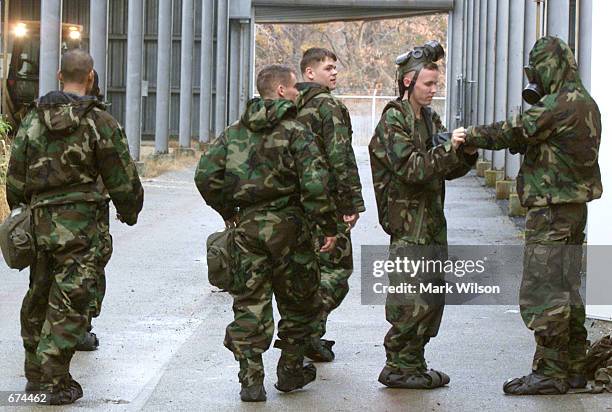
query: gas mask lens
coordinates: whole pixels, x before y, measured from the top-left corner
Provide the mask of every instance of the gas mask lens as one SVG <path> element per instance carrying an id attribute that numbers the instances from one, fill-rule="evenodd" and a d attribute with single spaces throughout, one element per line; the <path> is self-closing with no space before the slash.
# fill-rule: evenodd
<path id="1" fill-rule="evenodd" d="M 528 85 L 524 89 L 522 93 L 522 97 L 528 104 L 533 105 L 537 103 L 543 96 L 543 92 L 538 80 L 535 70 L 531 66 L 527 66 L 523 68 L 528 81 Z"/>

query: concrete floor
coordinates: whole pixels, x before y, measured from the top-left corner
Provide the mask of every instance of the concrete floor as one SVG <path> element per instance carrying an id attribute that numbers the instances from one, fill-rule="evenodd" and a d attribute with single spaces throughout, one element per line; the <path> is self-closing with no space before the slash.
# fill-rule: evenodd
<path id="1" fill-rule="evenodd" d="M 426 411 L 497 410 L 581 411 L 612 410 L 612 395 L 571 395 L 552 397 L 507 397 L 500 391 L 503 380 L 528 373 L 534 347 L 531 335 L 522 323 L 516 306 L 450 306 L 446 308 L 440 333 L 428 346 L 426 355 L 430 366 L 447 372 L 451 377 L 450 386 L 432 391 L 393 390 L 385 388 L 376 381 L 384 362 L 383 338 L 388 328 L 382 306 L 369 306 L 360 304 L 360 244 L 387 245 L 388 239 L 378 225 L 366 147 L 357 147 L 357 153 L 367 210 L 354 232 L 356 272 L 351 279 L 351 291 L 343 304 L 330 318 L 328 337 L 336 340 L 336 362 L 318 365 L 318 379 L 303 390 L 288 394 L 280 394 L 273 387 L 278 350 L 270 349 L 265 355 L 268 403 L 256 405 L 242 404 L 239 399 L 238 365 L 222 344 L 225 327 L 232 317 L 230 297 L 211 288 L 206 280 L 205 261 L 205 239 L 209 233 L 222 227 L 222 220 L 203 203 L 192 182 L 193 170 L 173 172 L 145 182 L 145 207 L 137 226 L 131 228 L 112 221 L 115 251 L 108 268 L 108 290 L 101 318 L 94 321 L 94 330 L 102 341 L 99 351 L 76 354 L 72 364 L 72 374 L 83 386 L 86 395 L 75 404 L 62 410 L 154 411 L 213 410 L 301 410 L 342 411 L 366 410 L 381 411 L 411 410 Z M 480 179 L 470 175 L 447 185 L 447 215 L 450 244 L 494 245 L 521 244 L 521 234 L 516 225 L 503 215 Z M 23 357 L 19 329 L 19 306 L 27 285 L 27 274 L 10 271 L 2 262 L 0 275 L 0 391 L 21 390 L 25 383 L 22 368 Z"/>

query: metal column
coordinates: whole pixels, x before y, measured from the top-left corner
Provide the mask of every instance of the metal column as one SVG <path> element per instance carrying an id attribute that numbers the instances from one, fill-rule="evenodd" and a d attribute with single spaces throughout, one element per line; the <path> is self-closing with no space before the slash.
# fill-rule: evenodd
<path id="1" fill-rule="evenodd" d="M 483 124 L 486 122 L 486 92 L 487 86 L 486 82 L 487 64 L 486 42 L 487 40 L 487 8 L 488 0 L 480 0 L 479 19 L 479 40 L 478 47 L 479 51 L 478 76 L 478 81 L 477 85 L 478 89 L 478 113 L 477 124 Z"/>
<path id="2" fill-rule="evenodd" d="M 241 23 L 237 20 L 230 20 L 229 37 L 229 68 L 228 103 L 228 122 L 230 124 L 239 118 L 239 98 L 241 61 L 241 48 L 243 47 L 240 34 L 241 30 Z"/>
<path id="3" fill-rule="evenodd" d="M 216 94 L 215 101 L 215 135 L 219 135 L 224 129 L 226 125 L 227 78 L 228 43 L 229 25 L 228 1 L 221 1 L 217 3 L 217 33 L 216 40 L 217 44 L 216 63 L 216 71 L 215 90 Z"/>
<path id="4" fill-rule="evenodd" d="M 41 19 L 40 34 L 40 50 L 39 81 L 39 96 L 43 96 L 49 92 L 58 89 L 57 72 L 60 66 L 61 19 L 62 11 L 62 4 L 61 0 L 42 0 L 41 5 L 41 15 L 45 17 Z"/>
<path id="5" fill-rule="evenodd" d="M 155 154 L 162 154 L 168 153 L 168 145 L 170 102 L 170 73 L 171 51 L 172 17 L 172 1 L 159 1 L 158 22 L 157 62 L 156 87 Z"/>
<path id="6" fill-rule="evenodd" d="M 525 0 L 525 19 L 524 42 L 524 58 L 523 62 L 524 66 L 529 65 L 529 53 L 533 46 L 536 40 L 536 29 L 537 9 L 535 1 L 531 0 Z M 523 110 L 526 110 L 531 106 L 522 100 Z M 523 76 L 523 87 L 527 85 L 528 82 L 525 76 Z"/>
<path id="7" fill-rule="evenodd" d="M 474 28 L 474 2 L 478 0 L 467 0 L 466 19 L 467 24 L 465 28 L 466 53 L 464 55 L 465 59 L 464 64 L 464 70 L 465 76 L 464 83 L 465 97 L 464 102 L 465 106 L 463 124 L 466 125 L 472 123 L 471 117 L 473 100 L 472 97 L 472 84 L 469 82 L 473 79 L 472 74 L 472 69 L 473 61 L 472 59 L 474 47 L 474 31 L 466 28 Z"/>
<path id="8" fill-rule="evenodd" d="M 509 43 L 508 50 L 508 64 L 507 117 L 515 115 L 521 112 L 521 93 L 523 86 L 523 63 L 524 41 L 525 19 L 525 5 L 524 1 L 510 1 L 509 22 L 509 31 L 512 35 L 512 39 Z M 515 179 L 518 173 L 521 161 L 519 154 L 513 155 L 508 152 L 506 154 L 505 172 L 507 177 L 511 179 Z"/>
<path id="9" fill-rule="evenodd" d="M 126 115 L 125 128 L 129 144 L 130 152 L 134 160 L 140 160 L 141 120 L 142 78 L 143 38 L 143 2 L 140 0 L 129 0 L 128 7 L 127 71 L 126 82 Z"/>
<path id="10" fill-rule="evenodd" d="M 94 61 L 94 67 L 98 74 L 99 82 L 99 87 L 102 95 L 106 96 L 107 53 L 108 15 L 108 0 L 90 0 L 90 24 L 89 45 L 90 53 Z"/>
<path id="11" fill-rule="evenodd" d="M 497 5 L 496 40 L 496 45 L 495 49 L 496 59 L 494 109 L 495 121 L 501 121 L 506 120 L 507 97 L 508 81 L 508 57 L 509 27 L 509 14 L 510 0 L 498 0 Z M 506 158 L 507 150 L 499 150 L 494 153 L 493 158 L 493 167 L 496 169 L 504 169 L 506 162 Z"/>
<path id="12" fill-rule="evenodd" d="M 496 51 L 495 45 L 496 41 L 497 6 L 495 1 L 489 1 L 487 9 L 487 39 L 486 43 L 487 63 L 485 82 L 485 123 L 492 123 L 495 119 L 495 101 L 494 103 L 495 91 Z M 485 153 L 485 158 L 492 161 L 492 167 L 496 169 L 503 166 L 503 162 L 498 153 L 494 151 L 489 151 Z"/>
<path id="13" fill-rule="evenodd" d="M 589 90 L 591 90 L 591 59 L 592 31 L 592 18 L 593 0 L 577 0 L 578 20 L 579 23 L 578 34 L 579 39 L 578 44 L 578 61 L 580 76 L 585 87 Z"/>
<path id="14" fill-rule="evenodd" d="M 447 65 L 448 69 L 447 74 L 447 93 L 446 116 L 446 124 L 449 129 L 453 129 L 461 124 L 461 99 L 462 95 L 461 91 L 462 75 L 462 56 L 464 52 L 463 34 L 464 28 L 464 2 L 456 2 L 455 7 L 449 16 L 448 40 L 447 53 Z"/>
<path id="15" fill-rule="evenodd" d="M 474 0 L 474 13 L 472 30 L 473 34 L 472 67 L 468 79 L 468 86 L 470 91 L 471 97 L 469 123 L 473 125 L 478 124 L 479 100 L 479 91 L 480 85 L 478 77 L 479 77 L 479 58 L 480 50 L 479 46 L 480 34 L 480 26 L 478 23 L 480 12 L 480 0 Z"/>
<path id="16" fill-rule="evenodd" d="M 569 6 L 570 0 L 548 0 L 546 4 L 547 22 L 547 34 L 559 37 L 567 42 L 569 33 Z"/>
<path id="17" fill-rule="evenodd" d="M 181 68 L 180 91 L 180 108 L 179 131 L 179 148 L 189 148 L 191 137 L 191 115 L 193 94 L 192 87 L 192 75 L 193 45 L 194 39 L 193 0 L 182 0 L 182 16 L 181 39 Z"/>
<path id="18" fill-rule="evenodd" d="M 212 0 L 203 0 L 202 7 L 202 22 L 201 45 L 200 101 L 199 114 L 199 142 L 208 142 L 211 134 L 211 124 L 212 88 L 213 40 L 213 35 L 212 31 L 213 25 L 213 16 L 214 6 Z"/>

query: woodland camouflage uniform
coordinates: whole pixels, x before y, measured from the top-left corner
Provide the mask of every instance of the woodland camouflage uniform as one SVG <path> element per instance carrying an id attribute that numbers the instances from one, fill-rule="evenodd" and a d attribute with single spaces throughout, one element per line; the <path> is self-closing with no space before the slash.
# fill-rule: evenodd
<path id="1" fill-rule="evenodd" d="M 294 119 L 298 111 L 293 103 L 284 99 L 266 100 L 257 98 L 249 101 L 241 120 L 228 127 L 220 136 L 213 141 L 202 156 L 196 171 L 195 182 L 206 203 L 213 208 L 226 220 L 238 218 L 235 239 L 237 251 L 232 289 L 234 320 L 227 328 L 224 344 L 240 363 L 239 378 L 244 387 L 262 384 L 264 376 L 262 353 L 268 349 L 274 334 L 272 295 L 275 295 L 281 317 L 276 347 L 283 350 L 281 358 L 286 355 L 293 356 L 302 368 L 304 344 L 317 328 L 320 317 L 321 300 L 318 296 L 320 276 L 306 215 L 313 219 L 326 236 L 334 236 L 337 230 L 334 207 L 327 194 L 328 177 L 323 158 L 308 131 Z"/>
<path id="2" fill-rule="evenodd" d="M 335 204 L 337 212 L 338 235 L 335 249 L 330 252 L 317 252 L 321 273 L 321 284 L 320 293 L 323 304 L 322 318 L 317 337 L 325 335 L 328 315 L 341 304 L 349 289 L 348 280 L 353 270 L 353 260 L 350 227 L 343 222 L 343 215 L 350 215 L 365 212 L 365 207 L 361 192 L 361 185 L 352 145 L 352 127 L 348 109 L 337 99 L 333 96 L 328 88 L 312 82 L 297 84 L 300 94 L 297 101 L 298 113 L 297 120 L 312 132 L 325 159 L 325 163 L 330 176 L 329 191 Z M 323 234 L 319 228 L 313 227 L 314 238 L 319 241 L 323 238 Z"/>
<path id="3" fill-rule="evenodd" d="M 528 328 L 534 331 L 537 346 L 532 370 L 542 376 L 564 379 L 582 373 L 586 351 L 585 309 L 579 292 L 580 282 L 580 266 L 587 213 L 586 203 L 603 195 L 598 162 L 598 152 L 601 135 L 601 121 L 598 107 L 581 82 L 573 53 L 565 43 L 556 37 L 545 37 L 538 40 L 530 53 L 530 65 L 536 72 L 545 95 L 527 111 L 506 121 L 468 129 L 466 144 L 494 150 L 508 148 L 512 151 L 524 153 L 524 159 L 517 177 L 517 189 L 522 205 L 528 208 L 526 220 L 524 267 L 520 296 L 521 315 Z"/>
<path id="4" fill-rule="evenodd" d="M 54 392 L 78 385 L 68 373 L 75 346 L 86 330 L 98 288 L 98 260 L 103 253 L 99 227 L 101 207 L 107 200 L 95 185 L 100 175 L 118 212 L 127 224 L 134 225 L 143 203 L 143 191 L 134 165 L 130 157 L 124 132 L 118 124 L 93 97 L 84 97 L 61 92 L 51 92 L 37 101 L 24 119 L 14 141 L 7 178 L 7 200 L 12 209 L 22 203 L 29 203 L 32 207 L 33 232 L 35 237 L 36 257 L 30 271 L 30 287 L 24 299 L 21 314 L 22 335 L 26 352 L 25 373 L 29 383 L 39 384 L 41 389 Z"/>
<path id="5" fill-rule="evenodd" d="M 394 260 L 398 255 L 410 257 L 417 250 L 426 250 L 414 246 L 428 246 L 433 255 L 427 257 L 444 259 L 446 253 L 447 233 L 444 209 L 445 181 L 465 175 L 477 159 L 477 155 L 470 156 L 453 149 L 450 140 L 438 146 L 433 145 L 432 135 L 446 131 L 439 116 L 429 108 L 422 108 L 421 121 L 417 121 L 408 99 L 387 103 L 369 146 L 372 173 L 380 224 L 391 237 L 390 260 Z M 444 305 L 444 297 L 433 298 L 426 294 L 395 295 L 388 294 L 386 306 L 386 317 L 392 326 L 385 337 L 386 363 L 389 370 L 397 370 L 406 376 L 425 372 L 427 368 L 424 356 L 424 348 L 429 339 L 437 334 L 442 316 Z M 417 282 L 444 284 L 443 273 L 419 274 L 413 279 Z M 390 274 L 390 284 L 409 281 L 405 277 Z M 420 255 L 412 258 L 420 259 Z"/>

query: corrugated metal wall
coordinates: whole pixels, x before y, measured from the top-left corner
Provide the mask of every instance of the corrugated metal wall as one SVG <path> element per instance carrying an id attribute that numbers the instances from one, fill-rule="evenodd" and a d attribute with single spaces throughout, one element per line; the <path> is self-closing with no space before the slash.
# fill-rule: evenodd
<path id="1" fill-rule="evenodd" d="M 109 0 L 108 37 L 107 99 L 110 104 L 109 111 L 123 124 L 125 117 L 126 70 L 127 62 L 127 0 Z M 144 0 L 143 80 L 148 81 L 148 96 L 144 97 L 142 109 L 143 139 L 152 139 L 154 135 L 156 86 L 158 0 Z M 170 130 L 171 135 L 178 135 L 179 121 L 179 107 L 181 28 L 181 0 L 173 0 L 173 27 L 171 75 Z M 197 115 L 199 109 L 200 77 L 201 1 L 195 1 L 194 14 L 195 33 L 193 59 L 193 100 L 192 135 L 198 135 L 199 119 Z M 82 47 L 87 50 L 89 46 L 89 0 L 63 0 L 62 17 L 63 22 L 79 24 L 84 27 Z M 40 20 L 40 0 L 22 0 L 10 2 L 9 20 Z"/>

